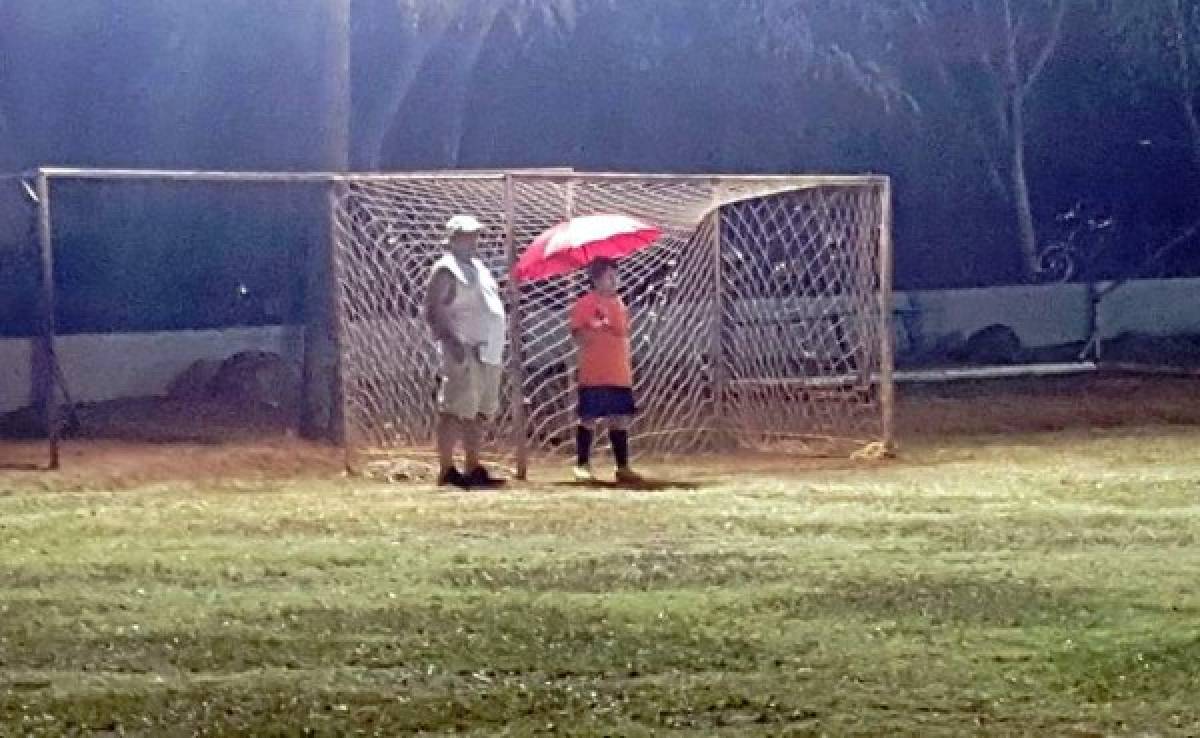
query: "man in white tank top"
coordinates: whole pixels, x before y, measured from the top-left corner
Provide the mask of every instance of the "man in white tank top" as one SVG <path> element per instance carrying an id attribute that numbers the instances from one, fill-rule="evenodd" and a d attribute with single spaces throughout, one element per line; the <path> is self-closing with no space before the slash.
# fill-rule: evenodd
<path id="1" fill-rule="evenodd" d="M 457 215 L 446 223 L 446 253 L 434 264 L 425 302 L 425 315 L 440 349 L 441 365 L 438 400 L 437 446 L 440 466 L 439 485 L 463 488 L 494 488 L 505 483 L 491 476 L 482 465 L 480 455 L 483 424 L 497 412 L 506 333 L 505 308 L 495 279 L 476 252 L 482 225 L 474 216 Z M 465 473 L 454 464 L 454 452 L 460 438 L 464 447 Z"/>

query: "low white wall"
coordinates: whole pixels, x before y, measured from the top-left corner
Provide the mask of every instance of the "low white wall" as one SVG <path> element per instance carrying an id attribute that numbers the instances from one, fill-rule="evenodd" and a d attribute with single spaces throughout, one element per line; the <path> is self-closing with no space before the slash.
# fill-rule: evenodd
<path id="1" fill-rule="evenodd" d="M 912 313 L 913 339 L 920 344 L 927 344 L 941 337 L 957 333 L 965 337 L 992 324 L 1004 324 L 1012 327 L 1027 348 L 1058 345 L 1084 339 L 1087 332 L 1088 297 L 1085 285 L 1065 285 L 1027 286 L 906 292 L 898 296 L 897 308 Z"/>
<path id="2" fill-rule="evenodd" d="M 1086 285 L 1061 285 L 998 287 L 992 288 L 905 292 L 896 294 L 897 325 L 902 351 L 909 340 L 927 346 L 942 337 L 954 334 L 966 336 L 991 324 L 1004 324 L 1012 327 L 1026 347 L 1035 348 L 1058 345 L 1088 339 L 1088 298 Z M 1111 338 L 1128 331 L 1155 335 L 1200 334 L 1200 280 L 1195 279 L 1133 281 L 1123 284 L 1100 301 L 1097 319 L 1102 338 Z"/>
<path id="3" fill-rule="evenodd" d="M 220 360 L 244 350 L 263 350 L 279 353 L 299 364 L 303 349 L 303 329 L 299 327 L 268 326 L 222 330 L 115 334 L 87 334 L 63 336 L 56 340 L 56 349 L 68 388 L 76 402 L 92 402 L 127 397 L 163 394 L 172 380 L 194 362 L 201 359 Z M 10 411 L 29 403 L 31 341 L 23 339 L 0 339 L 0 412 Z"/>
<path id="4" fill-rule="evenodd" d="M 164 393 L 172 379 L 198 359 L 220 360 L 240 351 L 256 349 L 280 353 L 299 364 L 303 348 L 303 328 L 274 326 L 226 330 L 62 336 L 56 344 L 63 371 L 75 401 L 85 402 Z M 1041 347 L 1085 340 L 1087 327 L 1087 292 L 1083 285 L 1039 286 L 908 292 L 896 294 L 897 330 L 904 351 L 912 339 L 925 345 L 949 334 L 966 335 L 994 323 L 1010 325 L 1027 347 Z M 1130 331 L 1163 335 L 1200 332 L 1200 279 L 1128 282 L 1102 301 L 1099 320 L 1104 338 Z M 30 341 L 23 339 L 0 339 L 0 413 L 24 406 L 30 399 Z"/>
<path id="5" fill-rule="evenodd" d="M 1200 334 L 1200 279 L 1173 279 L 1165 280 L 1128 282 L 1106 296 L 1100 305 L 1098 323 L 1103 337 L 1111 337 L 1127 332 L 1137 332 L 1157 335 Z"/>
<path id="6" fill-rule="evenodd" d="M 0 413 L 7 412 L 27 405 L 30 401 L 31 379 L 31 342 L 23 339 L 0 339 Z"/>

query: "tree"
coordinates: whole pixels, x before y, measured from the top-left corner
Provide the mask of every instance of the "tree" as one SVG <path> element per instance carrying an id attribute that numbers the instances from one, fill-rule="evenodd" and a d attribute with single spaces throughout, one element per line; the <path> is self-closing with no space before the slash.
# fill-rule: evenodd
<path id="1" fill-rule="evenodd" d="M 1112 26 L 1122 49 L 1139 77 L 1137 83 L 1162 85 L 1167 89 L 1182 115 L 1188 131 L 1191 156 L 1194 165 L 1200 172 L 1200 6 L 1193 0 L 1114 0 L 1107 4 L 1112 14 Z"/>
<path id="2" fill-rule="evenodd" d="M 383 166 L 387 142 L 421 73 L 441 74 L 444 108 L 435 113 L 445 119 L 444 139 L 436 144 L 441 146 L 443 165 L 451 167 L 458 165 L 466 116 L 470 81 L 485 44 L 501 20 L 507 19 L 521 33 L 540 26 L 560 32 L 572 30 L 579 15 L 587 5 L 614 1 L 602 0 L 366 0 L 354 21 L 356 28 L 353 37 L 380 51 L 373 56 L 392 58 L 384 68 L 361 69 L 354 88 L 363 92 L 354 99 L 352 162 L 359 169 L 378 169 Z M 446 51 L 451 63 L 431 69 L 433 56 L 440 51 Z"/>
<path id="3" fill-rule="evenodd" d="M 444 119 L 437 142 L 439 164 L 452 167 L 459 164 L 472 79 L 486 42 L 506 22 L 519 37 L 530 40 L 538 33 L 567 34 L 574 32 L 583 15 L 595 11 L 611 11 L 611 15 L 594 15 L 592 21 L 616 23 L 619 16 L 641 19 L 635 36 L 629 39 L 629 52 L 645 58 L 650 66 L 670 55 L 679 36 L 716 31 L 732 49 L 761 61 L 760 71 L 784 78 L 810 74 L 838 75 L 888 104 L 911 104 L 888 70 L 867 61 L 860 63 L 854 43 L 844 44 L 845 29 L 868 25 L 879 12 L 879 6 L 848 0 L 730 0 L 717 4 L 680 0 L 659 0 L 650 4 L 625 4 L 610 0 L 362 0 L 360 19 L 373 18 L 372 29 L 359 29 L 354 36 L 378 58 L 391 58 L 385 69 L 360 70 L 354 89 L 363 91 L 354 102 L 355 167 L 375 169 L 383 165 L 388 140 L 398 124 L 418 80 L 435 77 L 442 107 L 433 113 Z"/>
<path id="4" fill-rule="evenodd" d="M 1022 264 L 1026 279 L 1035 280 L 1041 271 L 1039 247 L 1029 183 L 1026 147 L 1029 131 L 1026 104 L 1061 43 L 1069 0 L 932 0 L 900 0 L 908 12 L 905 25 L 914 32 L 908 42 L 915 64 L 931 69 L 933 85 L 951 104 L 950 114 L 958 117 L 959 124 L 978 151 L 990 183 L 1011 207 L 1015 220 Z"/>

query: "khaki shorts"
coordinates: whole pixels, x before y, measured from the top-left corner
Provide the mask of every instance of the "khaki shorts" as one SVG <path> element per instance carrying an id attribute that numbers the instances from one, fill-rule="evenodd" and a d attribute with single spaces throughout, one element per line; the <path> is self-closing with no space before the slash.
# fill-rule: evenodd
<path id="1" fill-rule="evenodd" d="M 469 352 L 464 362 L 456 362 L 447 355 L 443 354 L 441 378 L 438 395 L 438 407 L 440 413 L 467 420 L 479 417 L 490 418 L 497 413 L 499 406 L 499 390 L 503 366 L 483 363 L 474 352 Z"/>

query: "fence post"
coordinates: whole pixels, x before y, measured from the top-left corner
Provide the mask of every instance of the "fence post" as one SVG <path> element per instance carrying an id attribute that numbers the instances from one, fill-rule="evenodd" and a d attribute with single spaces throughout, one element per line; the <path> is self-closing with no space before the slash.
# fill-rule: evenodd
<path id="1" fill-rule="evenodd" d="M 504 186 L 505 240 L 509 275 L 507 283 L 510 353 L 509 368 L 513 391 L 512 403 L 513 425 L 513 441 L 516 458 L 516 477 L 520 480 L 527 480 L 529 456 L 527 432 L 527 417 L 525 399 L 525 369 L 523 351 L 522 321 L 519 285 L 513 274 L 519 255 L 515 226 L 516 199 L 514 179 L 512 173 L 505 173 Z"/>
<path id="2" fill-rule="evenodd" d="M 1086 284 L 1087 314 L 1085 318 L 1086 322 L 1086 342 L 1078 357 L 1079 361 L 1086 361 L 1090 358 L 1096 362 L 1100 362 L 1102 357 L 1099 316 L 1099 309 L 1103 294 L 1097 287 L 1095 281 L 1089 280 Z"/>
<path id="3" fill-rule="evenodd" d="M 60 466 L 60 427 L 57 385 L 58 364 L 55 345 L 56 311 L 54 262 L 49 177 L 43 169 L 37 172 L 36 189 L 38 212 L 37 226 L 41 277 L 41 321 L 39 339 L 34 352 L 41 359 L 35 362 L 35 404 L 40 402 L 49 444 L 49 457 L 48 468 L 54 470 Z"/>
<path id="4" fill-rule="evenodd" d="M 881 322 L 880 389 L 882 420 L 882 442 L 887 450 L 893 449 L 895 444 L 895 388 L 894 384 L 895 338 L 893 324 L 893 242 L 892 234 L 893 216 L 892 193 L 890 177 L 882 181 L 879 191 L 880 196 L 879 283 L 880 318 Z"/>

